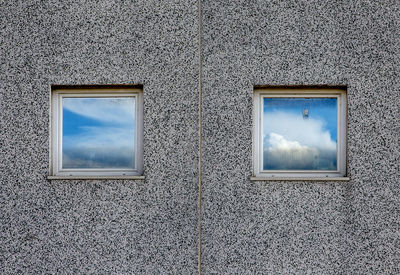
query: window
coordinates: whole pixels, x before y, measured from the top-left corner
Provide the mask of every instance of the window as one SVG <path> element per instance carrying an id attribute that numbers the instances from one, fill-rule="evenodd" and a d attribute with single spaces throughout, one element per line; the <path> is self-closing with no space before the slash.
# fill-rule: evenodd
<path id="1" fill-rule="evenodd" d="M 254 126 L 253 159 L 254 175 L 261 178 L 280 177 L 344 177 L 346 173 L 346 92 L 342 89 L 314 89 L 310 88 L 294 89 L 270 88 L 272 89 L 256 89 L 254 93 Z"/>
<path id="2" fill-rule="evenodd" d="M 61 88 L 52 90 L 52 176 L 129 176 L 141 175 L 142 171 L 142 90 L 134 88 L 68 89 Z"/>

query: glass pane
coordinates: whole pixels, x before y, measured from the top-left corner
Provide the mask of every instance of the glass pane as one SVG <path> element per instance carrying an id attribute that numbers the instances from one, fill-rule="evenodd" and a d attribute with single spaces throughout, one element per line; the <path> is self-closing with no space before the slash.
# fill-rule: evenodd
<path id="1" fill-rule="evenodd" d="M 337 98 L 264 98 L 263 119 L 263 170 L 336 170 L 337 166 Z"/>
<path id="2" fill-rule="evenodd" d="M 62 168 L 66 169 L 73 168 L 135 168 L 134 158 L 135 102 L 135 98 L 129 97 L 100 98 L 63 98 L 62 105 L 63 118 Z"/>

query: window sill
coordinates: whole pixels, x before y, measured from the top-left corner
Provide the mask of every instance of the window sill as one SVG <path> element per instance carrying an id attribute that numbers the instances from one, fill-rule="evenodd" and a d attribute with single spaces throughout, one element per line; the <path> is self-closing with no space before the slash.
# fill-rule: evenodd
<path id="1" fill-rule="evenodd" d="M 250 177 L 250 181 L 350 181 L 350 178 L 348 177 Z"/>
<path id="2" fill-rule="evenodd" d="M 82 180 L 80 179 L 95 180 L 105 179 L 108 180 L 144 180 L 145 178 L 145 176 L 126 176 L 120 175 L 122 176 L 48 176 L 47 179 L 50 180 Z"/>

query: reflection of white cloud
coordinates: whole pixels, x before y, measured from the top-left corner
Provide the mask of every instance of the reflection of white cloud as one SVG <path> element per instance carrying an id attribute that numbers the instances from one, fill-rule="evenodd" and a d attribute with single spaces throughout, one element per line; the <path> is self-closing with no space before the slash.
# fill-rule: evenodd
<path id="1" fill-rule="evenodd" d="M 63 136 L 63 168 L 113 168 L 134 167 L 134 128 L 100 127 L 86 127 L 81 127 L 82 132 L 71 136 Z"/>
<path id="2" fill-rule="evenodd" d="M 336 169 L 336 150 L 329 148 L 322 148 L 309 147 L 301 144 L 297 141 L 291 141 L 286 139 L 281 135 L 275 133 L 271 133 L 264 138 L 264 158 L 263 156 L 264 169 L 280 170 L 281 169 L 321 170 L 332 170 Z"/>
<path id="3" fill-rule="evenodd" d="M 85 147 L 89 148 L 102 147 L 113 147 L 117 148 L 124 147 L 128 147 L 133 148 L 134 144 L 134 128 L 101 127 L 96 127 L 93 126 L 89 127 L 81 127 L 82 132 L 71 136 L 63 136 L 63 143 L 64 147 Z"/>
<path id="4" fill-rule="evenodd" d="M 63 108 L 64 108 L 72 112 L 83 116 L 101 121 L 107 122 L 126 123 L 132 122 L 134 118 L 135 113 L 135 109 L 134 105 L 135 99 L 133 98 L 63 98 Z"/>
<path id="5" fill-rule="evenodd" d="M 274 133 L 270 133 L 268 142 L 270 145 L 271 146 L 267 149 L 289 150 L 296 149 L 296 150 L 307 149 L 307 147 L 306 146 L 302 146 L 299 142 L 295 141 L 291 141 L 287 140 L 282 136 L 278 134 Z"/>
<path id="6" fill-rule="evenodd" d="M 336 142 L 331 139 L 329 131 L 323 129 L 325 123 L 321 120 L 311 118 L 305 119 L 301 116 L 283 112 L 266 112 L 263 117 L 264 121 L 264 139 L 270 139 L 269 134 L 277 133 L 281 136 L 285 138 L 286 142 L 290 142 L 292 143 L 283 144 L 283 140 L 279 140 L 282 144 L 280 146 L 304 146 L 318 148 L 328 150 L 336 150 Z M 279 142 L 278 137 L 272 137 L 272 142 Z"/>
<path id="7" fill-rule="evenodd" d="M 69 169 L 67 168 L 134 168 L 135 163 L 134 156 L 134 150 L 131 148 L 127 148 L 123 147 L 119 148 L 109 147 L 102 147 L 100 148 L 71 148 L 64 150 L 63 155 L 62 164 L 63 162 L 63 168 Z"/>

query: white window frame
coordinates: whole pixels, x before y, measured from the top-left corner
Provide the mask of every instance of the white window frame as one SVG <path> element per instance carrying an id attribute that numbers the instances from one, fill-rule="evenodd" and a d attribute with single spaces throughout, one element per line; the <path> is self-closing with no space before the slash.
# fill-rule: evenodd
<path id="1" fill-rule="evenodd" d="M 142 176 L 143 168 L 143 93 L 142 89 L 136 88 L 99 88 L 77 89 L 60 88 L 51 90 L 51 165 L 50 163 L 51 176 L 72 177 L 82 176 L 85 177 L 99 177 L 134 176 Z M 62 99 L 65 97 L 86 97 L 101 98 L 130 97 L 135 98 L 135 139 L 134 143 L 135 153 L 135 169 L 110 168 L 76 169 L 62 169 L 62 124 L 63 126 Z"/>
<path id="2" fill-rule="evenodd" d="M 253 99 L 253 177 L 258 178 L 337 178 L 346 176 L 346 155 L 347 133 L 347 95 L 345 89 L 328 88 L 324 89 L 310 88 L 259 88 L 254 90 Z M 263 120 L 263 110 L 264 98 L 275 98 L 293 98 L 297 97 L 302 98 L 337 98 L 337 170 L 334 171 L 330 170 L 263 170 Z"/>

